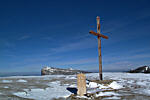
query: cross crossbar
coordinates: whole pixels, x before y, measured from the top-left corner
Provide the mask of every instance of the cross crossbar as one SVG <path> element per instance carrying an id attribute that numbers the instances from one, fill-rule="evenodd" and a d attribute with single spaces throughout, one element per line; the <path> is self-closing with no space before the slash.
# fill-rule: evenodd
<path id="1" fill-rule="evenodd" d="M 102 38 L 108 39 L 108 37 L 102 34 L 97 33 L 93 31 L 90 31 L 89 33 L 99 37 L 104 37 Z"/>

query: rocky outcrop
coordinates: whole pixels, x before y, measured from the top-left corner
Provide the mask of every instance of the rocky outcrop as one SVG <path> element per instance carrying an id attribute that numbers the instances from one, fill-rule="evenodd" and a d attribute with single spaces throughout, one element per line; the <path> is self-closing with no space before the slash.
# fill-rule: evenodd
<path id="1" fill-rule="evenodd" d="M 130 70 L 129 73 L 150 73 L 150 68 L 147 66 L 143 66 L 141 67 L 136 68 L 138 69 Z"/>
<path id="2" fill-rule="evenodd" d="M 43 69 L 42 67 L 41 74 L 42 75 L 72 75 L 80 73 L 90 73 L 88 72 L 79 70 L 75 70 L 70 68 L 71 69 L 63 69 L 51 67 L 44 67 Z"/>

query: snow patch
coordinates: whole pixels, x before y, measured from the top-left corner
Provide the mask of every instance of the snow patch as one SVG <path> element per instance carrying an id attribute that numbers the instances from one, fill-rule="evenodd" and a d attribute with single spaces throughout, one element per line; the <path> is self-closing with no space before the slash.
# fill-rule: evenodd
<path id="1" fill-rule="evenodd" d="M 20 79 L 15 82 L 27 82 L 27 80 Z"/>
<path id="2" fill-rule="evenodd" d="M 92 88 L 97 88 L 98 86 L 98 84 L 94 82 L 90 82 L 88 86 L 87 84 L 87 87 Z"/>
<path id="3" fill-rule="evenodd" d="M 2 80 L 3 83 L 12 83 L 12 80 Z"/>
<path id="4" fill-rule="evenodd" d="M 12 93 L 15 95 L 20 97 L 24 95 L 24 96 L 27 95 L 26 92 L 15 92 L 17 93 Z"/>
<path id="5" fill-rule="evenodd" d="M 108 97 L 103 99 L 106 100 L 111 99 L 114 100 L 119 99 L 120 100 L 121 98 L 122 97 L 112 96 L 114 97 Z"/>
<path id="6" fill-rule="evenodd" d="M 101 92 L 98 94 L 96 94 L 96 97 L 103 96 L 119 96 L 119 94 L 114 92 Z"/>
<path id="7" fill-rule="evenodd" d="M 4 86 L 4 88 L 10 88 L 8 86 Z"/>
<path id="8" fill-rule="evenodd" d="M 85 96 L 75 96 L 78 98 L 88 98 Z"/>
<path id="9" fill-rule="evenodd" d="M 144 89 L 138 92 L 141 94 L 145 93 L 143 94 L 150 96 L 150 90 L 148 89 Z"/>
<path id="10" fill-rule="evenodd" d="M 43 92 L 45 90 L 43 89 L 38 88 L 34 89 L 31 89 L 31 92 Z"/>
<path id="11" fill-rule="evenodd" d="M 77 85 L 75 84 L 73 84 L 68 87 L 72 87 L 77 88 Z"/>
<path id="12" fill-rule="evenodd" d="M 74 76 L 66 76 L 65 80 L 66 79 L 78 79 Z"/>
<path id="13" fill-rule="evenodd" d="M 70 96 L 71 93 L 65 89 L 68 87 L 64 86 L 60 86 L 60 81 L 54 81 L 56 82 L 51 82 L 47 85 L 51 86 L 45 89 L 40 89 L 40 88 L 28 90 L 29 89 L 24 89 L 25 92 L 18 92 L 13 94 L 16 95 L 20 97 L 33 99 L 38 100 L 51 100 L 53 98 L 65 97 L 65 98 L 69 96 Z"/>
<path id="14" fill-rule="evenodd" d="M 108 86 L 111 88 L 116 89 L 120 89 L 124 87 L 122 86 L 115 81 L 114 81 Z"/>
<path id="15" fill-rule="evenodd" d="M 137 85 L 146 86 L 146 82 L 142 82 L 139 81 L 136 83 Z"/>

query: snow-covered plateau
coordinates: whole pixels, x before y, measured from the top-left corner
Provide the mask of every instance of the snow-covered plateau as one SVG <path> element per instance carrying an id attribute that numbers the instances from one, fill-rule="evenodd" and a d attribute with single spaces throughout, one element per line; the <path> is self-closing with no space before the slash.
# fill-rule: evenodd
<path id="1" fill-rule="evenodd" d="M 43 76 L 22 76 L 2 77 L 0 79 L 0 100 L 53 100 L 51 99 L 60 100 L 66 100 L 64 99 L 70 100 L 69 97 L 72 93 L 67 89 L 68 87 L 72 88 L 76 88 L 76 81 L 77 83 L 76 75 L 47 75 Z M 87 93 L 96 93 L 95 96 L 96 97 L 100 98 L 102 100 L 117 100 L 115 99 L 124 100 L 150 100 L 150 74 L 136 73 L 106 73 L 106 72 L 103 74 L 104 80 L 112 80 L 111 84 L 106 84 L 87 81 L 90 80 L 98 80 L 99 76 L 98 75 L 100 74 L 96 73 L 92 73 L 86 74 L 86 79 L 87 79 L 86 83 L 87 89 Z M 86 96 L 81 97 L 77 96 L 81 99 L 83 98 L 83 100 L 90 99 L 95 100 L 91 98 Z M 99 91 L 98 93 L 96 92 Z"/>

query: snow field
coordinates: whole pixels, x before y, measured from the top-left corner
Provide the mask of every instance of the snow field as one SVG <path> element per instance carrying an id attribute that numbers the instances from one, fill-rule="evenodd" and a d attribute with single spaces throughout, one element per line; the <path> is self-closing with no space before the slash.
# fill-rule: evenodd
<path id="1" fill-rule="evenodd" d="M 11 87 L 17 83 L 18 84 L 28 85 L 29 82 L 30 84 L 30 80 L 36 80 L 36 84 L 38 82 L 40 82 L 36 85 L 41 84 L 49 86 L 45 88 L 33 86 L 29 89 L 22 88 L 22 91 L 18 91 L 13 93 L 12 95 L 15 95 L 19 97 L 28 98 L 39 100 L 49 100 L 49 99 L 62 97 L 67 98 L 71 93 L 65 88 L 70 87 L 77 87 L 76 83 L 67 83 L 61 84 L 62 80 L 66 82 L 76 80 L 76 75 L 48 75 L 46 76 L 20 76 L 4 78 L 0 78 L 0 83 L 4 85 L 0 87 L 7 89 L 7 88 L 11 89 Z M 129 91 L 137 94 L 141 94 L 146 96 L 150 96 L 150 74 L 144 74 L 136 73 L 138 74 L 122 73 L 104 73 L 104 79 L 107 80 L 116 80 L 111 83 L 107 85 L 103 84 L 98 84 L 94 82 L 92 82 L 86 81 L 87 85 L 86 83 L 87 88 L 96 88 L 96 91 L 105 90 L 110 90 L 116 89 L 124 91 L 124 89 L 128 88 L 132 91 Z M 95 96 L 108 96 L 107 99 L 119 99 L 123 94 L 118 93 L 120 92 L 115 93 L 117 92 L 109 91 L 111 92 L 98 92 L 100 93 Z M 86 74 L 86 79 L 91 80 L 95 80 L 99 78 L 98 75 L 100 74 L 96 73 L 89 73 L 91 74 Z M 4 93 L 6 92 L 0 91 L 0 94 L 8 95 Z M 44 82 L 46 83 L 39 83 L 41 82 L 40 80 L 46 81 Z M 94 91 L 87 91 L 88 93 L 92 93 Z M 55 81 L 51 81 L 52 79 L 56 79 Z M 8 84 L 8 86 L 6 85 L 4 84 Z"/>

